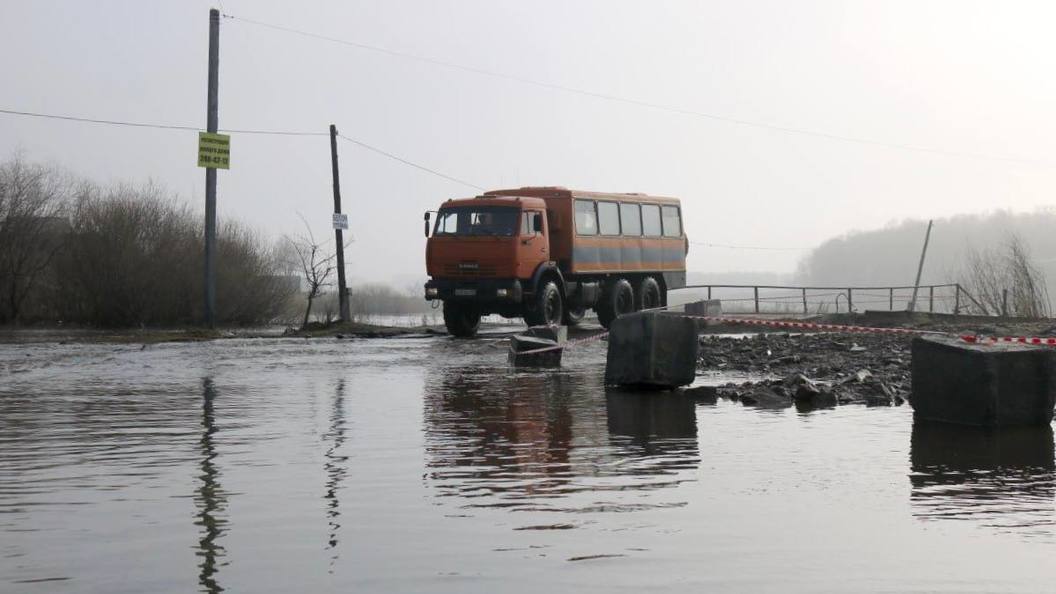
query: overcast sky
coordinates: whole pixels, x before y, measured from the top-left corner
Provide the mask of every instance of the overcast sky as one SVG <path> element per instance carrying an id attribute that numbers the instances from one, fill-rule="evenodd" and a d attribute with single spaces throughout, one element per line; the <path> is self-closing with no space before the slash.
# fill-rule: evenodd
<path id="1" fill-rule="evenodd" d="M 1056 170 L 1056 35 L 1056 4 L 1049 2 L 530 2 L 468 1 L 286 2 L 253 0 L 145 2 L 0 1 L 0 108 L 110 119 L 201 126 L 205 124 L 208 9 L 214 5 L 236 18 L 221 21 L 220 128 L 321 131 L 333 122 L 346 135 L 478 186 L 562 185 L 581 189 L 673 195 L 684 202 L 687 231 L 695 243 L 782 248 L 809 247 L 850 230 L 876 228 L 898 219 L 1009 208 L 1021 211 L 1052 204 Z M 355 239 L 346 258 L 352 277 L 405 281 L 425 275 L 421 213 L 447 199 L 477 192 L 344 142 L 340 145 L 343 199 Z M 100 181 L 153 179 L 194 204 L 204 201 L 204 170 L 196 168 L 196 133 L 103 126 L 0 115 L 0 157 L 22 151 L 28 159 L 53 162 Z M 232 170 L 219 172 L 220 216 L 240 219 L 273 236 L 300 231 L 299 212 L 327 237 L 332 203 L 327 137 L 232 136 Z M 792 270 L 803 251 L 731 249 L 693 245 L 689 260 L 690 271 Z M 579 94 L 269 29 L 240 19 L 254 20 L 519 78 L 713 116 L 718 119 Z M 729 122 L 737 120 L 882 143 L 861 143 Z M 936 153 L 893 148 L 883 143 L 935 149 Z"/>

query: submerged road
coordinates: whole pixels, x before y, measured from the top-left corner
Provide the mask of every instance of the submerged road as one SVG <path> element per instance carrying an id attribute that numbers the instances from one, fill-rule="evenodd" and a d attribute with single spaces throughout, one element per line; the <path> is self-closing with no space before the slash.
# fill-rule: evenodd
<path id="1" fill-rule="evenodd" d="M 510 370 L 503 338 L 487 336 L 467 342 L 441 337 L 363 340 L 245 339 L 159 345 L 0 345 L 0 592 L 502 592 L 781 591 L 1036 591 L 1047 588 L 1056 547 L 1056 481 L 1051 428 L 989 442 L 913 424 L 911 409 L 848 406 L 805 413 L 751 409 L 729 401 L 702 405 L 671 394 L 606 391 L 602 384 L 605 342 L 590 343 L 566 352 L 562 370 Z"/>

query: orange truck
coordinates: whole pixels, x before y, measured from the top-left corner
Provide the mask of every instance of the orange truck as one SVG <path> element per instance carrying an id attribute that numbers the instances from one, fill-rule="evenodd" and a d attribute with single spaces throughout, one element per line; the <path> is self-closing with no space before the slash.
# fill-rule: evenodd
<path id="1" fill-rule="evenodd" d="M 475 336 L 482 315 L 497 314 L 510 318 L 522 317 L 530 325 L 579 323 L 588 309 L 593 309 L 605 328 L 620 314 L 666 305 L 668 291 L 686 285 L 685 259 L 689 246 L 683 228 L 681 203 L 676 199 L 632 193 L 603 193 L 571 190 L 560 187 L 530 187 L 489 191 L 474 198 L 446 200 L 436 212 L 436 222 L 431 224 L 431 212 L 425 212 L 426 262 L 430 279 L 425 286 L 425 299 L 442 301 L 444 320 L 450 334 L 461 337 Z"/>

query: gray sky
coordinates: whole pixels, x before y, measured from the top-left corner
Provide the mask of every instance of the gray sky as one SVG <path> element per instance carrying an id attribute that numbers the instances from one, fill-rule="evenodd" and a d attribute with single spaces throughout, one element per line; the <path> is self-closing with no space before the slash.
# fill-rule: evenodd
<path id="1" fill-rule="evenodd" d="M 221 33 L 220 127 L 324 131 L 334 122 L 343 134 L 482 187 L 554 185 L 605 191 L 637 191 L 681 197 L 692 241 L 738 246 L 809 247 L 850 230 L 875 228 L 903 218 L 1051 205 L 1056 171 L 1056 38 L 1051 33 L 1056 5 L 1046 2 L 529 2 L 298 2 L 227 0 L 214 4 L 231 15 L 560 86 L 763 124 L 987 157 L 954 156 L 795 134 L 561 91 L 277 31 L 234 19 L 223 19 Z M 0 108 L 122 120 L 204 125 L 208 2 L 0 1 Z M 476 192 L 344 142 L 340 145 L 344 205 L 356 239 L 347 256 L 351 276 L 385 279 L 425 276 L 421 211 Z M 195 133 L 91 125 L 0 115 L 0 156 L 20 150 L 31 160 L 52 161 L 100 181 L 151 178 L 199 206 L 204 197 L 204 172 L 195 165 Z M 233 136 L 231 170 L 219 173 L 220 215 L 240 219 L 273 236 L 300 231 L 299 211 L 326 237 L 332 208 L 327 137 Z M 803 252 L 726 249 L 694 245 L 688 267 L 695 271 L 759 270 L 790 271 Z"/>

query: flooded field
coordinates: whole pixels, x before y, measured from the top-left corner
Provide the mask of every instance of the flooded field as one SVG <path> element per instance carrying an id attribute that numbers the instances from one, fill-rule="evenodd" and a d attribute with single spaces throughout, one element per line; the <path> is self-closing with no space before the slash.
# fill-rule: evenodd
<path id="1" fill-rule="evenodd" d="M 1052 429 L 981 434 L 913 423 L 911 408 L 848 406 L 806 413 L 758 410 L 727 401 L 704 405 L 671 394 L 606 391 L 602 385 L 605 343 L 592 343 L 567 353 L 561 371 L 514 371 L 506 366 L 505 340 L 456 341 L 443 337 L 366 340 L 244 339 L 161 345 L 0 345 L 0 592 L 575 592 L 708 591 L 735 592 L 1051 592 L 1056 550 L 1056 486 Z"/>

